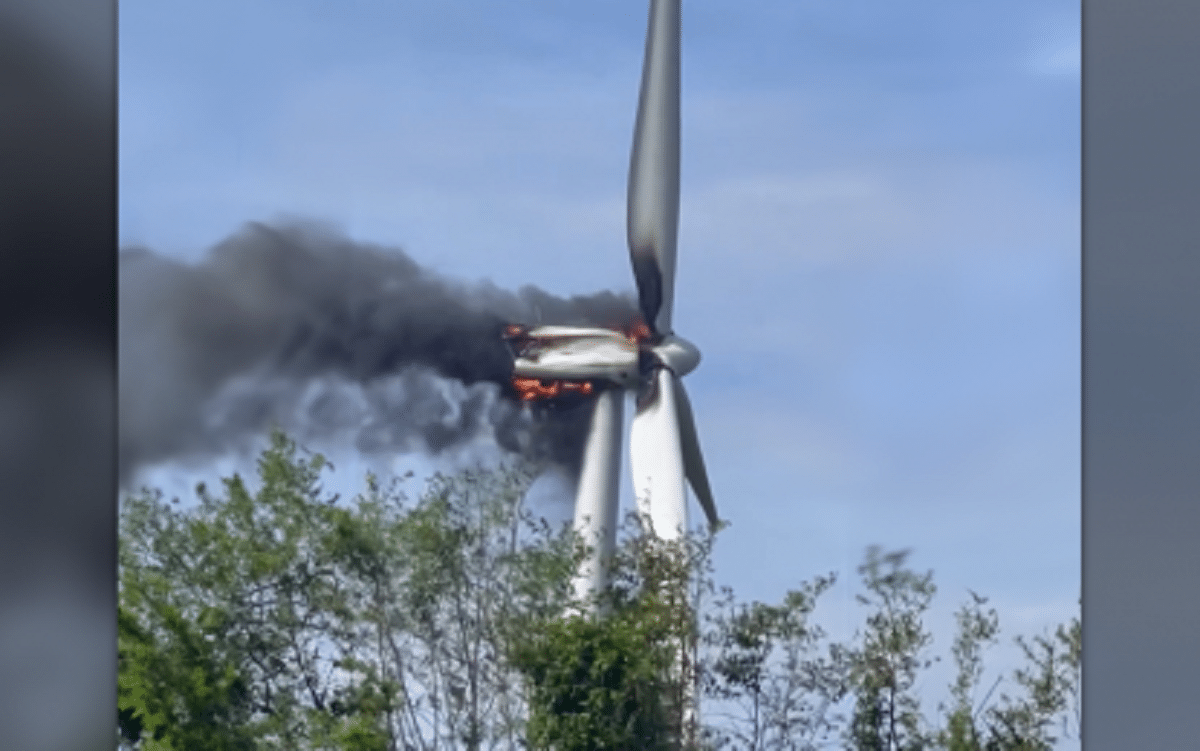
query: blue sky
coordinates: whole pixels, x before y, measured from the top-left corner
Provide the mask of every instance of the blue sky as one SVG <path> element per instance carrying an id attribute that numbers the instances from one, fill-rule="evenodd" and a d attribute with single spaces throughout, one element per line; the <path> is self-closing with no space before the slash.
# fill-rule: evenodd
<path id="1" fill-rule="evenodd" d="M 1058 0 L 1003 3 L 766 0 L 751 2 L 684 3 L 682 199 L 675 327 L 705 354 L 689 385 L 721 515 L 733 523 L 720 539 L 717 574 L 745 597 L 773 599 L 803 579 L 835 569 L 848 581 L 867 544 L 914 548 L 913 565 L 934 569 L 941 591 L 933 624 L 946 650 L 952 610 L 974 589 L 993 598 L 1007 634 L 1035 631 L 1073 615 L 1080 592 L 1079 5 Z M 120 12 L 120 241 L 192 261 L 247 221 L 293 216 L 333 222 L 355 239 L 402 247 L 417 261 L 455 278 L 513 288 L 530 282 L 557 294 L 634 289 L 624 238 L 624 189 L 646 18 L 645 0 L 415 3 L 377 0 L 127 1 Z M 840 586 L 825 605 L 831 626 L 851 628 L 858 616 L 849 587 Z M 199 471 L 161 466 L 157 481 Z M 347 456 L 338 474 L 359 467 Z"/>

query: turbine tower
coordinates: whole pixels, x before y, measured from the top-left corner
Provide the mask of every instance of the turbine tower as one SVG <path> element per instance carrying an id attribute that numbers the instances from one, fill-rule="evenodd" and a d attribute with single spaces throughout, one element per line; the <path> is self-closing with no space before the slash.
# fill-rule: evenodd
<path id="1" fill-rule="evenodd" d="M 624 403 L 626 393 L 634 393 L 636 409 L 630 432 L 630 454 L 633 483 L 640 512 L 651 520 L 653 532 L 663 539 L 677 539 L 688 527 L 686 479 L 713 528 L 718 521 L 688 397 L 680 379 L 696 368 L 701 358 L 698 348 L 672 331 L 680 183 L 680 0 L 651 0 L 645 52 L 627 192 L 627 238 L 642 320 L 633 332 L 565 326 L 509 327 L 505 335 L 514 353 L 513 383 L 526 398 L 554 397 L 567 391 L 592 397 L 593 404 L 576 493 L 574 528 L 593 550 L 576 577 L 576 593 L 589 600 L 605 588 L 607 566 L 615 547 Z"/>

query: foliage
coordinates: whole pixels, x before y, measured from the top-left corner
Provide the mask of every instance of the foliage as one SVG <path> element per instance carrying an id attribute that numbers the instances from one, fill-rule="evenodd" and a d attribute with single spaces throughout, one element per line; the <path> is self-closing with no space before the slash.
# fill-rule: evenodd
<path id="1" fill-rule="evenodd" d="M 952 700 L 945 726 L 938 734 L 937 743 L 948 751 L 974 751 L 980 748 L 981 740 L 976 723 L 977 712 L 973 697 L 983 673 L 983 651 L 989 645 L 995 642 L 999 627 L 998 615 L 994 609 L 982 610 L 988 600 L 970 591 L 971 602 L 963 605 L 956 614 L 957 631 L 952 649 L 956 667 L 956 677 L 950 691 Z"/>
<path id="2" fill-rule="evenodd" d="M 660 625 L 627 610 L 602 620 L 579 614 L 545 624 L 538 635 L 515 650 L 515 664 L 525 673 L 532 687 L 527 740 L 531 748 L 567 750 L 634 749 L 667 749 L 668 723 L 663 696 L 668 691 L 663 681 L 671 666 L 671 652 L 660 644 L 665 636 Z"/>
<path id="3" fill-rule="evenodd" d="M 507 646 L 518 623 L 542 621 L 560 612 L 569 595 L 567 581 L 573 559 L 571 540 L 530 519 L 519 508 L 528 477 L 468 472 L 453 478 L 437 478 L 418 505 L 397 518 L 389 517 L 388 507 L 376 497 L 360 503 L 358 516 L 344 511 L 338 531 L 340 550 L 356 564 L 355 604 L 364 621 L 363 637 L 355 645 L 355 664 L 376 666 L 377 674 L 391 677 L 389 686 L 398 703 L 388 708 L 398 744 L 422 747 L 444 743 L 465 748 L 517 747 L 525 718 L 521 682 L 506 660 Z"/>
<path id="4" fill-rule="evenodd" d="M 1017 637 L 1025 664 L 979 697 L 987 650 L 999 640 L 999 615 L 974 593 L 956 614 L 957 633 L 949 649 L 956 668 L 947 703 L 927 713 L 918 702 L 917 681 L 933 660 L 926 618 L 935 590 L 931 573 L 909 569 L 907 553 L 869 549 L 859 570 L 864 622 L 851 641 L 835 641 L 816 623 L 817 605 L 837 581 L 833 574 L 802 583 L 776 603 L 744 602 L 713 583 L 710 535 L 663 542 L 630 518 L 612 562 L 612 587 L 594 603 L 572 602 L 571 577 L 585 551 L 572 534 L 533 517 L 521 504 L 534 473 L 520 466 L 434 477 L 415 502 L 405 496 L 402 479 L 385 486 L 368 476 L 365 492 L 348 503 L 323 491 L 320 481 L 328 463 L 277 433 L 258 463 L 257 491 L 236 475 L 223 481 L 219 493 L 199 486 L 196 506 L 182 507 L 149 490 L 121 503 L 118 710 L 121 747 L 130 750 L 248 751 L 258 749 L 365 751 L 456 749 L 627 749 L 706 748 L 806 750 L 839 746 L 857 750 L 1042 751 L 1079 728 L 1080 620 L 1031 639 Z"/>
<path id="5" fill-rule="evenodd" d="M 693 606 L 699 592 L 691 589 L 697 571 L 706 571 L 709 543 L 693 538 L 665 542 L 650 533 L 644 521 L 630 515 L 625 526 L 627 532 L 611 563 L 611 588 L 592 603 L 578 603 L 572 616 L 543 621 L 514 645 L 514 660 L 532 687 L 527 741 L 532 748 L 566 751 L 597 751 L 601 749 L 664 749 L 677 747 L 697 734 L 694 725 L 697 676 L 694 663 L 697 632 Z"/>
<path id="6" fill-rule="evenodd" d="M 147 674 L 155 677 L 154 701 L 164 707 L 160 712 L 133 703 L 134 691 L 123 708 L 130 714 L 127 739 L 150 749 L 137 725 L 146 731 L 162 716 L 177 718 L 174 726 L 219 726 L 238 739 L 238 747 L 269 745 L 341 748 L 335 739 L 341 730 L 318 715 L 332 715 L 335 702 L 344 702 L 354 689 L 329 681 L 331 654 L 351 635 L 349 610 L 344 583 L 327 542 L 335 520 L 335 509 L 320 500 L 318 477 L 325 461 L 319 456 L 297 459 L 295 446 L 279 434 L 258 463 L 262 488 L 253 496 L 238 475 L 223 481 L 224 495 L 214 497 L 204 486 L 197 487 L 198 507 L 182 512 L 153 492 L 125 499 L 122 505 L 120 549 L 120 601 L 122 609 L 122 681 L 131 686 L 140 683 L 146 696 Z M 237 688 L 237 713 L 202 708 L 190 695 L 213 682 L 214 668 L 191 668 L 191 663 L 219 660 L 222 680 Z M 367 717 L 351 714 L 346 722 L 361 725 Z M 181 748 L 201 747 L 188 741 Z"/>
<path id="7" fill-rule="evenodd" d="M 1014 682 L 1022 691 L 1016 695 L 1002 694 L 999 704 L 988 709 L 984 719 L 987 729 L 987 739 L 978 747 L 984 751 L 1046 751 L 1053 748 L 1058 737 L 1052 732 L 1056 720 L 1060 720 L 1064 736 L 1069 735 L 1073 724 L 1076 734 L 1080 724 L 1080 684 L 1082 664 L 1082 632 L 1080 620 L 1076 617 L 1067 624 L 1058 626 L 1052 635 L 1038 635 L 1031 641 L 1019 636 L 1016 640 L 1026 659 L 1026 666 L 1015 671 Z"/>
<path id="8" fill-rule="evenodd" d="M 212 634 L 211 623 L 198 625 L 187 622 L 177 610 L 167 605 L 160 605 L 154 609 L 155 623 L 167 637 L 163 645 L 149 630 L 142 628 L 123 606 L 118 613 L 118 643 L 120 667 L 118 689 L 119 726 L 123 737 L 130 742 L 144 739 L 142 747 L 150 750 L 197 749 L 217 751 L 240 751 L 253 748 L 252 739 L 243 727 L 247 711 L 247 683 L 232 662 L 220 654 L 207 637 Z"/>
<path id="9" fill-rule="evenodd" d="M 511 624 L 561 613 L 574 554 L 571 539 L 530 518 L 520 505 L 531 473 L 513 468 L 435 478 L 418 503 L 410 504 L 395 484 L 384 491 L 374 479 L 352 506 L 341 505 L 318 484 L 325 459 L 304 453 L 278 433 L 258 463 L 260 489 L 253 494 L 238 475 L 224 481 L 220 495 L 198 488 L 199 505 L 183 511 L 151 491 L 123 499 L 120 536 L 120 719 L 125 746 L 140 748 L 426 749 L 442 745 L 466 748 L 518 748 L 525 718 L 522 681 L 505 659 Z"/>
<path id="10" fill-rule="evenodd" d="M 780 605 L 737 602 L 731 589 L 724 588 L 713 612 L 708 617 L 709 625 L 704 638 L 709 653 L 705 673 L 706 694 L 719 702 L 724 723 L 708 730 L 710 744 L 749 749 L 812 749 L 820 747 L 833 731 L 837 717 L 831 712 L 847 691 L 848 654 L 842 645 L 828 643 L 824 630 L 810 621 L 818 598 L 836 582 L 834 574 L 816 579 L 786 594 Z"/>
<path id="11" fill-rule="evenodd" d="M 927 739 L 921 727 L 920 701 L 913 690 L 919 671 L 931 665 L 924 652 L 932 639 L 922 620 L 936 590 L 932 582 L 932 572 L 917 574 L 904 566 L 909 551 L 882 552 L 878 547 L 870 547 L 859 570 L 866 592 L 857 596 L 858 601 L 873 610 L 867 617 L 865 630 L 852 656 L 850 683 L 855 695 L 855 706 L 847 733 L 850 748 L 860 751 L 915 751 L 927 747 Z"/>

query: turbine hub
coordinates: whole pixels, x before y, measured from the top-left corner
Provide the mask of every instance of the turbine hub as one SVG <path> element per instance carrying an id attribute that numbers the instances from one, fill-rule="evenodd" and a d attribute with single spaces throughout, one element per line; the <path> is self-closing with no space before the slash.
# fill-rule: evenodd
<path id="1" fill-rule="evenodd" d="M 648 348 L 658 363 L 672 371 L 678 377 L 683 377 L 695 369 L 699 364 L 701 357 L 699 349 L 686 339 L 672 334 L 666 336 L 658 343 Z"/>

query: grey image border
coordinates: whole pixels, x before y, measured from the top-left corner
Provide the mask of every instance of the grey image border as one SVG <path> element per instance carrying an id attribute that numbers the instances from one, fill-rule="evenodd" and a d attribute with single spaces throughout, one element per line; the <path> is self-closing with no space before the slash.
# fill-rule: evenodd
<path id="1" fill-rule="evenodd" d="M 7 749 L 112 749 L 116 735 L 116 184 L 116 0 L 8 0 L 0 5 L 0 68 L 6 108 L 0 120 L 0 365 L 0 685 L 0 734 Z"/>
<path id="2" fill-rule="evenodd" d="M 1155 0 L 1134 4 L 1111 0 L 1089 0 L 1083 4 L 1083 131 L 1082 135 L 1083 305 L 1083 740 L 1087 751 L 1188 747 L 1196 742 L 1191 714 L 1200 703 L 1199 599 L 1195 582 L 1200 571 L 1200 395 L 1200 351 L 1196 346 L 1200 332 L 1200 214 L 1198 210 L 1200 155 L 1194 136 L 1200 129 L 1200 48 L 1200 5 L 1182 0 Z"/>

